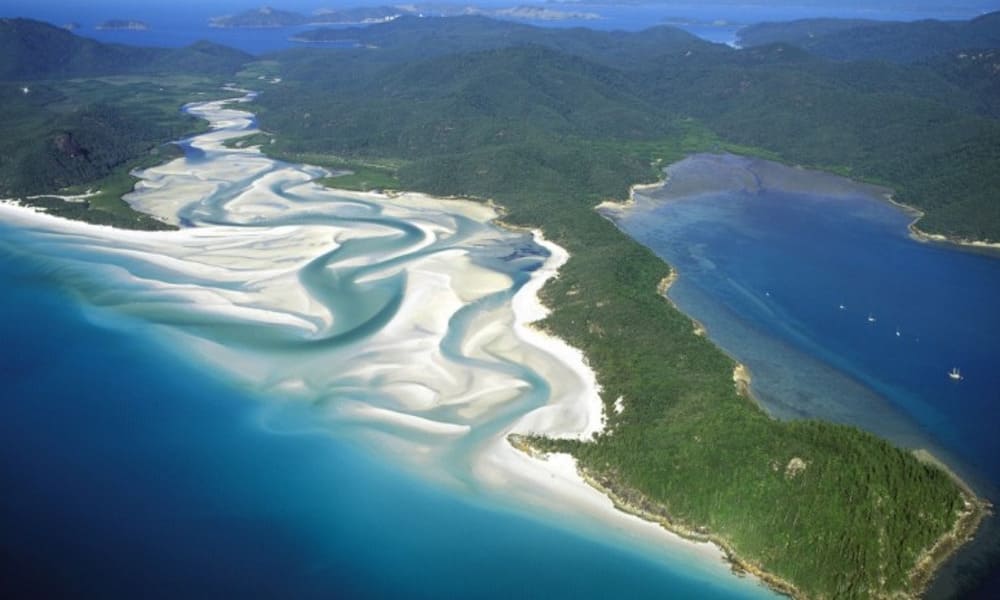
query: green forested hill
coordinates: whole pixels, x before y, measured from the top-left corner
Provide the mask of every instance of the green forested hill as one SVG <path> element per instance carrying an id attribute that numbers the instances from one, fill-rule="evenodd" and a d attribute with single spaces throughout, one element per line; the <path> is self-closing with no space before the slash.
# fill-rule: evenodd
<path id="1" fill-rule="evenodd" d="M 317 42 L 353 42 L 381 52 L 365 52 L 365 60 L 378 57 L 408 62 L 443 55 L 518 46 L 535 45 L 586 58 L 593 62 L 618 67 L 630 67 L 638 61 L 647 62 L 664 53 L 693 51 L 704 52 L 720 52 L 724 49 L 677 28 L 668 26 L 655 27 L 641 32 L 599 31 L 581 28 L 548 29 L 478 16 L 469 16 L 427 19 L 405 16 L 376 27 L 338 29 L 319 29 L 299 34 L 296 38 Z M 349 55 L 361 56 L 356 51 Z"/>
<path id="2" fill-rule="evenodd" d="M 927 67 L 956 86 L 972 94 L 975 101 L 975 108 L 978 112 L 996 118 L 1000 118 L 1000 49 L 978 50 L 957 51 L 940 56 L 927 62 Z"/>
<path id="3" fill-rule="evenodd" d="M 0 81 L 100 76 L 144 73 L 231 74 L 252 58 L 249 54 L 207 42 L 201 42 L 179 49 L 145 48 L 103 43 L 76 35 L 62 28 L 30 19 L 0 18 Z"/>
<path id="4" fill-rule="evenodd" d="M 890 22 L 825 19 L 812 19 L 782 23 L 766 23 L 748 26 L 738 32 L 741 44 L 748 47 L 779 42 L 800 46 L 819 56 L 837 60 L 883 60 L 902 63 L 921 61 L 946 53 L 966 49 L 986 49 L 1000 47 L 1000 12 L 993 12 L 968 21 L 948 21 L 928 20 L 913 22 Z"/>
<path id="5" fill-rule="evenodd" d="M 738 30 L 737 39 L 740 45 L 745 48 L 778 43 L 784 43 L 804 47 L 818 38 L 851 30 L 883 24 L 889 24 L 889 22 L 866 19 L 828 18 L 810 18 L 781 22 L 764 22 L 749 25 Z"/>

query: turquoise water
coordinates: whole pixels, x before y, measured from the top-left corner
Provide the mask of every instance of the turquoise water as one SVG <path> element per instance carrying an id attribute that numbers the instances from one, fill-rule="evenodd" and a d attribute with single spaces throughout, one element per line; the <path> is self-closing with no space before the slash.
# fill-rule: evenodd
<path id="1" fill-rule="evenodd" d="M 977 252 L 911 240 L 906 227 L 913 218 L 880 198 L 882 191 L 827 175 L 734 156 L 700 155 L 669 167 L 666 187 L 641 195 L 633 208 L 609 214 L 622 229 L 677 267 L 680 276 L 668 296 L 685 312 L 705 325 L 709 336 L 751 370 L 753 391 L 772 413 L 782 418 L 818 417 L 858 425 L 907 446 L 928 448 L 945 460 L 983 494 L 995 499 L 1000 485 L 1000 439 L 995 435 L 1000 399 L 1000 372 L 995 368 L 1000 351 L 1000 313 L 995 308 L 1000 292 L 1000 253 Z M 947 376 L 951 367 L 958 367 L 965 378 L 956 382 Z"/>
<path id="2" fill-rule="evenodd" d="M 187 109 L 212 121 L 214 130 L 184 142 L 188 157 L 139 173 L 143 181 L 128 201 L 184 228 L 176 233 L 131 233 L 77 224 L 0 206 L 0 370 L 0 566 L 4 589 L 19 596 L 156 597 L 441 598 L 773 597 L 756 583 L 733 576 L 721 559 L 626 525 L 613 511 L 589 511 L 542 478 L 518 480 L 532 465 L 505 467 L 503 436 L 536 411 L 563 396 L 584 403 L 585 387 L 562 361 L 515 333 L 512 299 L 552 256 L 533 236 L 496 229 L 482 205 L 420 197 L 378 197 L 329 191 L 310 182 L 323 170 L 269 160 L 252 149 L 226 149 L 223 140 L 254 131 L 250 114 L 207 102 Z M 562 428 L 586 430 L 571 414 Z"/>

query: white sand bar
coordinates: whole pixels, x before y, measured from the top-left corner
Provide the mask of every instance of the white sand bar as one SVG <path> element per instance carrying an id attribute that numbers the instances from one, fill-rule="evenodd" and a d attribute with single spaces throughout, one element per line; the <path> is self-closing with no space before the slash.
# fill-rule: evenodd
<path id="1" fill-rule="evenodd" d="M 172 348 L 276 400 L 315 408 L 315 423 L 333 434 L 353 436 L 412 468 L 484 502 L 648 549 L 651 556 L 691 556 L 694 569 L 714 578 L 728 571 L 718 548 L 682 541 L 659 527 L 615 510 L 609 499 L 581 481 L 571 457 L 532 458 L 512 448 L 506 438 L 512 432 L 587 439 L 604 428 L 604 408 L 596 378 L 580 351 L 530 325 L 548 314 L 537 293 L 569 258 L 565 251 L 536 232 L 513 232 L 492 225 L 497 213 L 486 204 L 407 193 L 393 196 L 329 190 L 314 182 L 325 170 L 271 160 L 254 148 L 225 148 L 224 141 L 255 132 L 251 115 L 216 101 L 188 106 L 189 112 L 210 120 L 213 130 L 185 141 L 189 155 L 136 173 L 143 180 L 125 199 L 135 207 L 181 227 L 176 232 L 134 232 L 64 220 L 13 205 L 0 205 L 0 221 L 17 227 L 16 249 L 57 267 L 61 281 L 101 313 L 127 316 L 160 332 Z"/>

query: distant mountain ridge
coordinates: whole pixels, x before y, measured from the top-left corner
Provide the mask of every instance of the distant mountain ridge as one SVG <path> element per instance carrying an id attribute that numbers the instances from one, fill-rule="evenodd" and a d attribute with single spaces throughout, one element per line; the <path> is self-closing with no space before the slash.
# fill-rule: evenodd
<path id="1" fill-rule="evenodd" d="M 233 15 L 227 15 L 211 18 L 209 22 L 210 26 L 221 28 L 271 28 L 301 25 L 309 22 L 309 18 L 304 15 L 295 12 L 273 9 L 267 5 L 257 9 L 249 10 Z"/>
<path id="2" fill-rule="evenodd" d="M 404 6 L 367 6 L 338 9 L 320 9 L 309 15 L 288 11 L 275 9 L 269 6 L 248 10 L 237 14 L 214 17 L 210 19 L 210 26 L 220 28 L 272 28 L 291 27 L 310 24 L 362 24 L 386 22 L 404 15 L 419 15 L 421 10 L 415 4 Z"/>
<path id="3" fill-rule="evenodd" d="M 816 55 L 835 60 L 883 60 L 900 63 L 918 62 L 958 50 L 1000 48 L 1000 12 L 992 12 L 968 21 L 949 21 L 927 20 L 911 22 L 895 22 L 860 20 L 822 19 L 810 19 L 781 23 L 761 23 L 741 29 L 737 35 L 742 46 L 751 47 L 774 43 L 788 43 L 802 48 Z"/>
<path id="4" fill-rule="evenodd" d="M 63 28 L 39 21 L 20 18 L 1 18 L 0 23 L 0 80 L 29 80 L 62 77 L 75 77 L 126 74 L 144 72 L 179 72 L 209 74 L 232 73 L 254 57 L 241 51 L 204 41 L 186 47 L 173 49 L 136 47 L 104 43 L 78 36 Z"/>
<path id="5" fill-rule="evenodd" d="M 105 21 L 96 26 L 96 29 L 101 30 L 118 30 L 141 31 L 145 31 L 149 29 L 149 25 L 143 21 L 135 20 L 114 19 Z"/>
<path id="6" fill-rule="evenodd" d="M 724 47 L 706 41 L 677 27 L 662 25 L 639 32 L 613 32 L 581 28 L 545 28 L 482 16 L 474 15 L 432 19 L 404 16 L 379 26 L 344 28 L 322 28 L 299 33 L 293 39 L 298 41 L 335 43 L 354 42 L 359 46 L 383 49 L 386 61 L 409 60 L 458 52 L 489 50 L 517 46 L 536 45 L 584 57 L 596 63 L 621 67 L 637 67 L 647 60 L 653 62 L 663 55 L 681 53 L 713 54 L 726 51 Z"/>
<path id="7" fill-rule="evenodd" d="M 449 17 L 479 15 L 514 20 L 558 21 L 567 20 L 594 20 L 602 18 L 597 12 L 569 11 L 542 5 L 521 5 L 505 7 L 488 7 L 458 4 L 410 4 L 318 9 L 310 15 L 277 9 L 266 6 L 231 15 L 210 18 L 210 26 L 221 28 L 273 28 L 329 24 L 368 24 L 388 22 L 404 16 L 421 17 Z"/>

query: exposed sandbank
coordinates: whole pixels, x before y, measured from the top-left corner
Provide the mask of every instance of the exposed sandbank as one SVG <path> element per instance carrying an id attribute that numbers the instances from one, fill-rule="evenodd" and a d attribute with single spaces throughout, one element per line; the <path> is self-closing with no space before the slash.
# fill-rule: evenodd
<path id="1" fill-rule="evenodd" d="M 216 129 L 189 142 L 212 158 L 195 165 L 180 159 L 136 173 L 142 180 L 127 200 L 136 208 L 187 227 L 171 232 L 133 232 L 69 221 L 21 208 L 2 207 L 2 219 L 39 233 L 37 249 L 60 261 L 74 245 L 82 261 L 72 269 L 96 294 L 90 301 L 149 320 L 179 349 L 255 389 L 279 394 L 288 401 L 316 402 L 319 423 L 371 430 L 362 434 L 384 452 L 449 485 L 465 486 L 463 474 L 452 478 L 439 467 L 458 449 L 478 485 L 491 489 L 488 499 L 519 510 L 519 506 L 604 538 L 608 532 L 632 545 L 678 556 L 711 557 L 693 562 L 692 569 L 713 578 L 725 572 L 721 551 L 708 544 L 692 544 L 653 524 L 615 509 L 610 499 L 585 483 L 570 456 L 538 461 L 512 448 L 506 436 L 514 431 L 583 439 L 604 428 L 603 405 L 595 377 L 581 352 L 532 325 L 548 313 L 536 294 L 569 257 L 564 250 L 533 231 L 534 241 L 550 253 L 508 304 L 484 311 L 472 320 L 459 348 L 459 362 L 444 351 L 453 321 L 461 308 L 511 286 L 510 278 L 477 264 L 471 256 L 505 234 L 484 226 L 498 215 L 488 204 L 405 193 L 389 195 L 326 190 L 312 181 L 324 170 L 272 161 L 253 149 L 226 149 L 223 141 L 252 133 L 250 116 L 222 101 L 188 107 L 191 113 L 210 119 Z M 366 338 L 363 344 L 306 353 L 275 353 L 267 348 L 296 348 L 299 342 L 322 342 L 339 333 L 344 319 L 320 292 L 303 284 L 303 273 L 320 257 L 330 256 L 355 241 L 386 240 L 380 253 L 337 256 L 323 271 L 357 273 L 356 284 L 365 286 L 406 279 L 396 315 Z M 548 384 L 548 402 L 508 415 L 530 384 L 480 365 L 527 365 Z M 366 217 L 365 224 L 339 225 L 325 219 L 350 217 L 357 212 Z M 94 289 L 121 285 L 129 294 L 108 295 Z M 412 239 L 402 237 L 394 222 L 405 222 Z M 478 225 L 459 231 L 457 218 L 468 219 Z M 426 253 L 444 240 L 454 247 Z M 366 219 L 373 211 L 386 225 Z"/>

